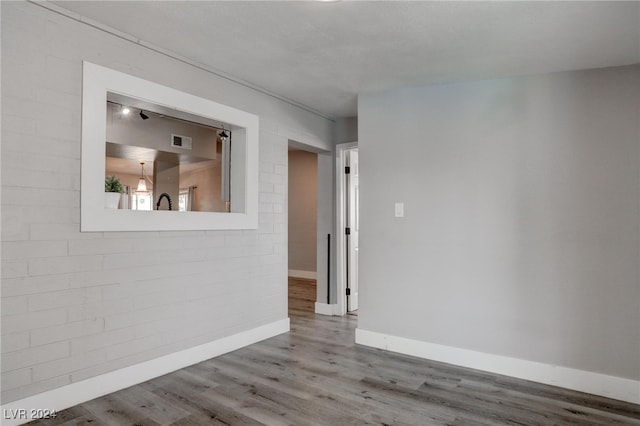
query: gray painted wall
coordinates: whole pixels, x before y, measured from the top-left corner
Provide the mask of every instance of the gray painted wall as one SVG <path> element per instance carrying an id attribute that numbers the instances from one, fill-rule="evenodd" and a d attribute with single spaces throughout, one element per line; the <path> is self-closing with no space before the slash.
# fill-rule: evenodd
<path id="1" fill-rule="evenodd" d="M 360 295 L 359 328 L 459 348 L 563 366 L 637 380 L 640 376 L 640 209 L 638 185 L 640 181 L 640 66 L 624 67 L 408 89 L 359 96 L 359 147 L 361 170 Z M 405 202 L 405 218 L 394 218 L 394 202 Z"/>
<path id="2" fill-rule="evenodd" d="M 336 287 L 336 274 L 335 237 L 334 233 L 335 225 L 335 162 L 332 152 L 318 154 L 317 159 L 317 170 L 318 174 L 317 185 L 317 196 L 318 210 L 317 217 L 318 221 L 317 248 L 317 290 L 316 301 L 322 303 L 327 303 L 327 294 L 329 286 L 331 286 L 330 295 L 332 300 L 331 303 L 335 303 Z M 329 244 L 331 245 L 329 257 L 328 248 Z"/>
<path id="3" fill-rule="evenodd" d="M 350 142 L 354 142 L 358 140 L 358 117 L 350 117 L 346 118 L 336 119 L 335 130 L 335 136 L 336 144 L 346 143 Z"/>
<path id="4" fill-rule="evenodd" d="M 288 152 L 288 236 L 289 270 L 316 272 L 317 254 L 317 192 L 318 181 L 317 175 L 318 169 L 317 160 L 318 154 L 299 150 L 293 150 Z"/>
<path id="5" fill-rule="evenodd" d="M 286 203 L 287 146 L 289 138 L 326 150 L 332 150 L 333 123 L 316 115 L 89 26 L 26 2 L 2 2 L 2 347 L 2 404 L 279 320 L 287 317 Z M 102 65 L 256 114 L 260 117 L 260 198 L 259 229 L 242 231 L 79 233 L 82 59 Z"/>

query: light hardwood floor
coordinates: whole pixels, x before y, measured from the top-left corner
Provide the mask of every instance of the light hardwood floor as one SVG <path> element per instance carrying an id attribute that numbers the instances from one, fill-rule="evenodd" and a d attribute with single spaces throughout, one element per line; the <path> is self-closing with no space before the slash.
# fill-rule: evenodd
<path id="1" fill-rule="evenodd" d="M 293 281 L 290 291 L 291 332 L 250 346 L 60 412 L 56 419 L 33 422 L 44 425 L 64 424 L 119 425 L 363 425 L 640 425 L 640 406 L 553 387 L 358 346 L 353 343 L 357 317 L 326 317 L 313 314 L 314 290 L 309 289 L 314 283 Z"/>
<path id="2" fill-rule="evenodd" d="M 315 312 L 316 292 L 316 280 L 295 278 L 289 277 L 288 284 L 288 293 L 289 313 L 297 315 L 300 314 L 312 314 Z"/>

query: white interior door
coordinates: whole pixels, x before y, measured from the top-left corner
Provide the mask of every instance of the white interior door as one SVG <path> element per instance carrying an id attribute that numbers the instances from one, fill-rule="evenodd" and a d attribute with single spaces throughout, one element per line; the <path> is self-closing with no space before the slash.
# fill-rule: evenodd
<path id="1" fill-rule="evenodd" d="M 348 241 L 347 278 L 347 286 L 348 290 L 347 303 L 347 311 L 351 312 L 358 309 L 358 266 L 359 204 L 359 179 L 358 152 L 357 148 L 349 151 L 348 156 L 349 173 L 347 181 L 347 196 L 348 200 L 347 205 L 348 226 L 351 232 L 347 236 Z"/>

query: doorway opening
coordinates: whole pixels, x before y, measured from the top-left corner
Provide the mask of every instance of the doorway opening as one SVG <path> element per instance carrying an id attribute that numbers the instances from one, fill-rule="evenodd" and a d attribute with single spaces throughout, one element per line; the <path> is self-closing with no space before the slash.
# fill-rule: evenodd
<path id="1" fill-rule="evenodd" d="M 352 143 L 340 144 L 336 146 L 336 169 L 337 221 L 336 233 L 338 237 L 336 246 L 337 268 L 337 291 L 339 296 L 337 302 L 337 308 L 340 315 L 350 314 L 357 315 L 359 294 L 358 275 L 359 241 L 359 163 L 357 141 Z"/>
<path id="2" fill-rule="evenodd" d="M 316 300 L 318 271 L 317 267 L 318 177 L 318 154 L 289 146 L 288 153 L 288 290 L 289 312 L 294 311 L 298 314 L 314 314 Z"/>
<path id="3" fill-rule="evenodd" d="M 345 188 L 346 192 L 346 210 L 345 215 L 347 219 L 346 246 L 346 295 L 347 313 L 351 314 L 355 314 L 358 309 L 358 277 L 359 245 L 359 174 L 358 151 L 357 147 L 346 151 L 346 183 Z"/>

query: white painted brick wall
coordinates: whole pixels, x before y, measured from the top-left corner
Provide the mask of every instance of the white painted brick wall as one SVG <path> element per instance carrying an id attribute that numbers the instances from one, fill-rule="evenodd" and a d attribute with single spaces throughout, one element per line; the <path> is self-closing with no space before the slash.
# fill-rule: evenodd
<path id="1" fill-rule="evenodd" d="M 34 277 L 24 277 L 12 279 L 4 279 L 2 282 L 2 297 L 9 297 L 18 295 L 35 294 L 65 289 L 69 287 L 69 277 L 64 275 L 60 275 L 56 276 Z"/>
<path id="2" fill-rule="evenodd" d="M 68 242 L 68 254 L 73 256 L 85 254 L 100 254 L 121 253 L 125 253 L 133 251 L 134 241 L 127 239 L 100 239 L 98 240 L 93 239 L 89 240 L 73 240 Z"/>
<path id="3" fill-rule="evenodd" d="M 288 139 L 330 148 L 333 123 L 305 111 L 69 19 L 26 2 L 3 2 L 2 7 L 2 285 L 2 385 L 1 402 L 5 403 L 247 330 L 286 317 L 286 188 Z M 81 96 L 82 60 L 90 61 L 254 113 L 260 116 L 260 198 L 259 229 L 243 231 L 79 233 Z"/>
<path id="4" fill-rule="evenodd" d="M 40 311 L 54 308 L 69 307 L 73 307 L 77 305 L 84 305 L 90 302 L 98 301 L 102 299 L 102 290 L 99 288 L 85 288 L 81 289 L 73 289 L 51 292 L 44 292 L 28 296 L 28 309 L 31 311 Z"/>
<path id="5" fill-rule="evenodd" d="M 0 308 L 4 315 L 12 315 L 21 314 L 27 312 L 27 296 L 17 296 L 15 297 L 6 297 L 2 299 L 1 307 Z"/>
<path id="6" fill-rule="evenodd" d="M 37 346 L 55 342 L 66 341 L 77 337 L 101 333 L 104 329 L 104 318 L 95 318 L 91 320 L 71 322 L 60 325 L 30 331 L 30 342 L 32 346 Z"/>
<path id="7" fill-rule="evenodd" d="M 104 363 L 106 356 L 106 352 L 103 348 L 95 351 L 85 352 L 60 359 L 43 364 L 37 365 L 32 368 L 33 381 L 36 382 L 61 376 L 89 367 Z"/>
<path id="8" fill-rule="evenodd" d="M 55 310 L 51 310 L 36 312 L 31 312 L 14 315 L 6 315 L 2 312 L 2 334 L 15 333 L 15 332 L 30 331 L 53 325 L 65 324 L 68 315 L 64 309 L 57 309 Z"/>
<path id="9" fill-rule="evenodd" d="M 99 349 L 134 340 L 136 337 L 135 329 L 130 327 L 92 335 L 79 337 L 70 341 L 71 345 L 71 354 L 84 353 Z"/>
<path id="10" fill-rule="evenodd" d="M 8 388 L 16 388 L 28 385 L 32 382 L 32 373 L 31 369 L 20 369 L 18 370 L 14 370 L 10 372 L 1 374 L 0 379 Z"/>
<path id="11" fill-rule="evenodd" d="M 51 275 L 76 272 L 89 271 L 99 271 L 102 267 L 103 260 L 102 256 L 68 256 L 66 257 L 36 258 L 28 260 L 28 275 L 32 276 L 45 275 Z"/>
<path id="12" fill-rule="evenodd" d="M 67 358 L 70 353 L 68 342 L 59 342 L 53 344 L 31 347 L 26 349 L 8 353 L 2 355 L 2 372 L 6 372 L 28 367 L 63 358 Z"/>
<path id="13" fill-rule="evenodd" d="M 2 343 L 1 350 L 2 348 L 2 353 L 18 351 L 18 350 L 25 349 L 29 347 L 29 332 L 23 332 L 21 333 L 6 334 L 2 335 Z"/>
<path id="14" fill-rule="evenodd" d="M 68 255 L 68 245 L 66 241 L 49 241 L 45 242 L 37 241 L 14 241 L 10 242 L 2 242 L 2 256 L 4 260 L 13 260 L 29 258 L 64 256 Z"/>

